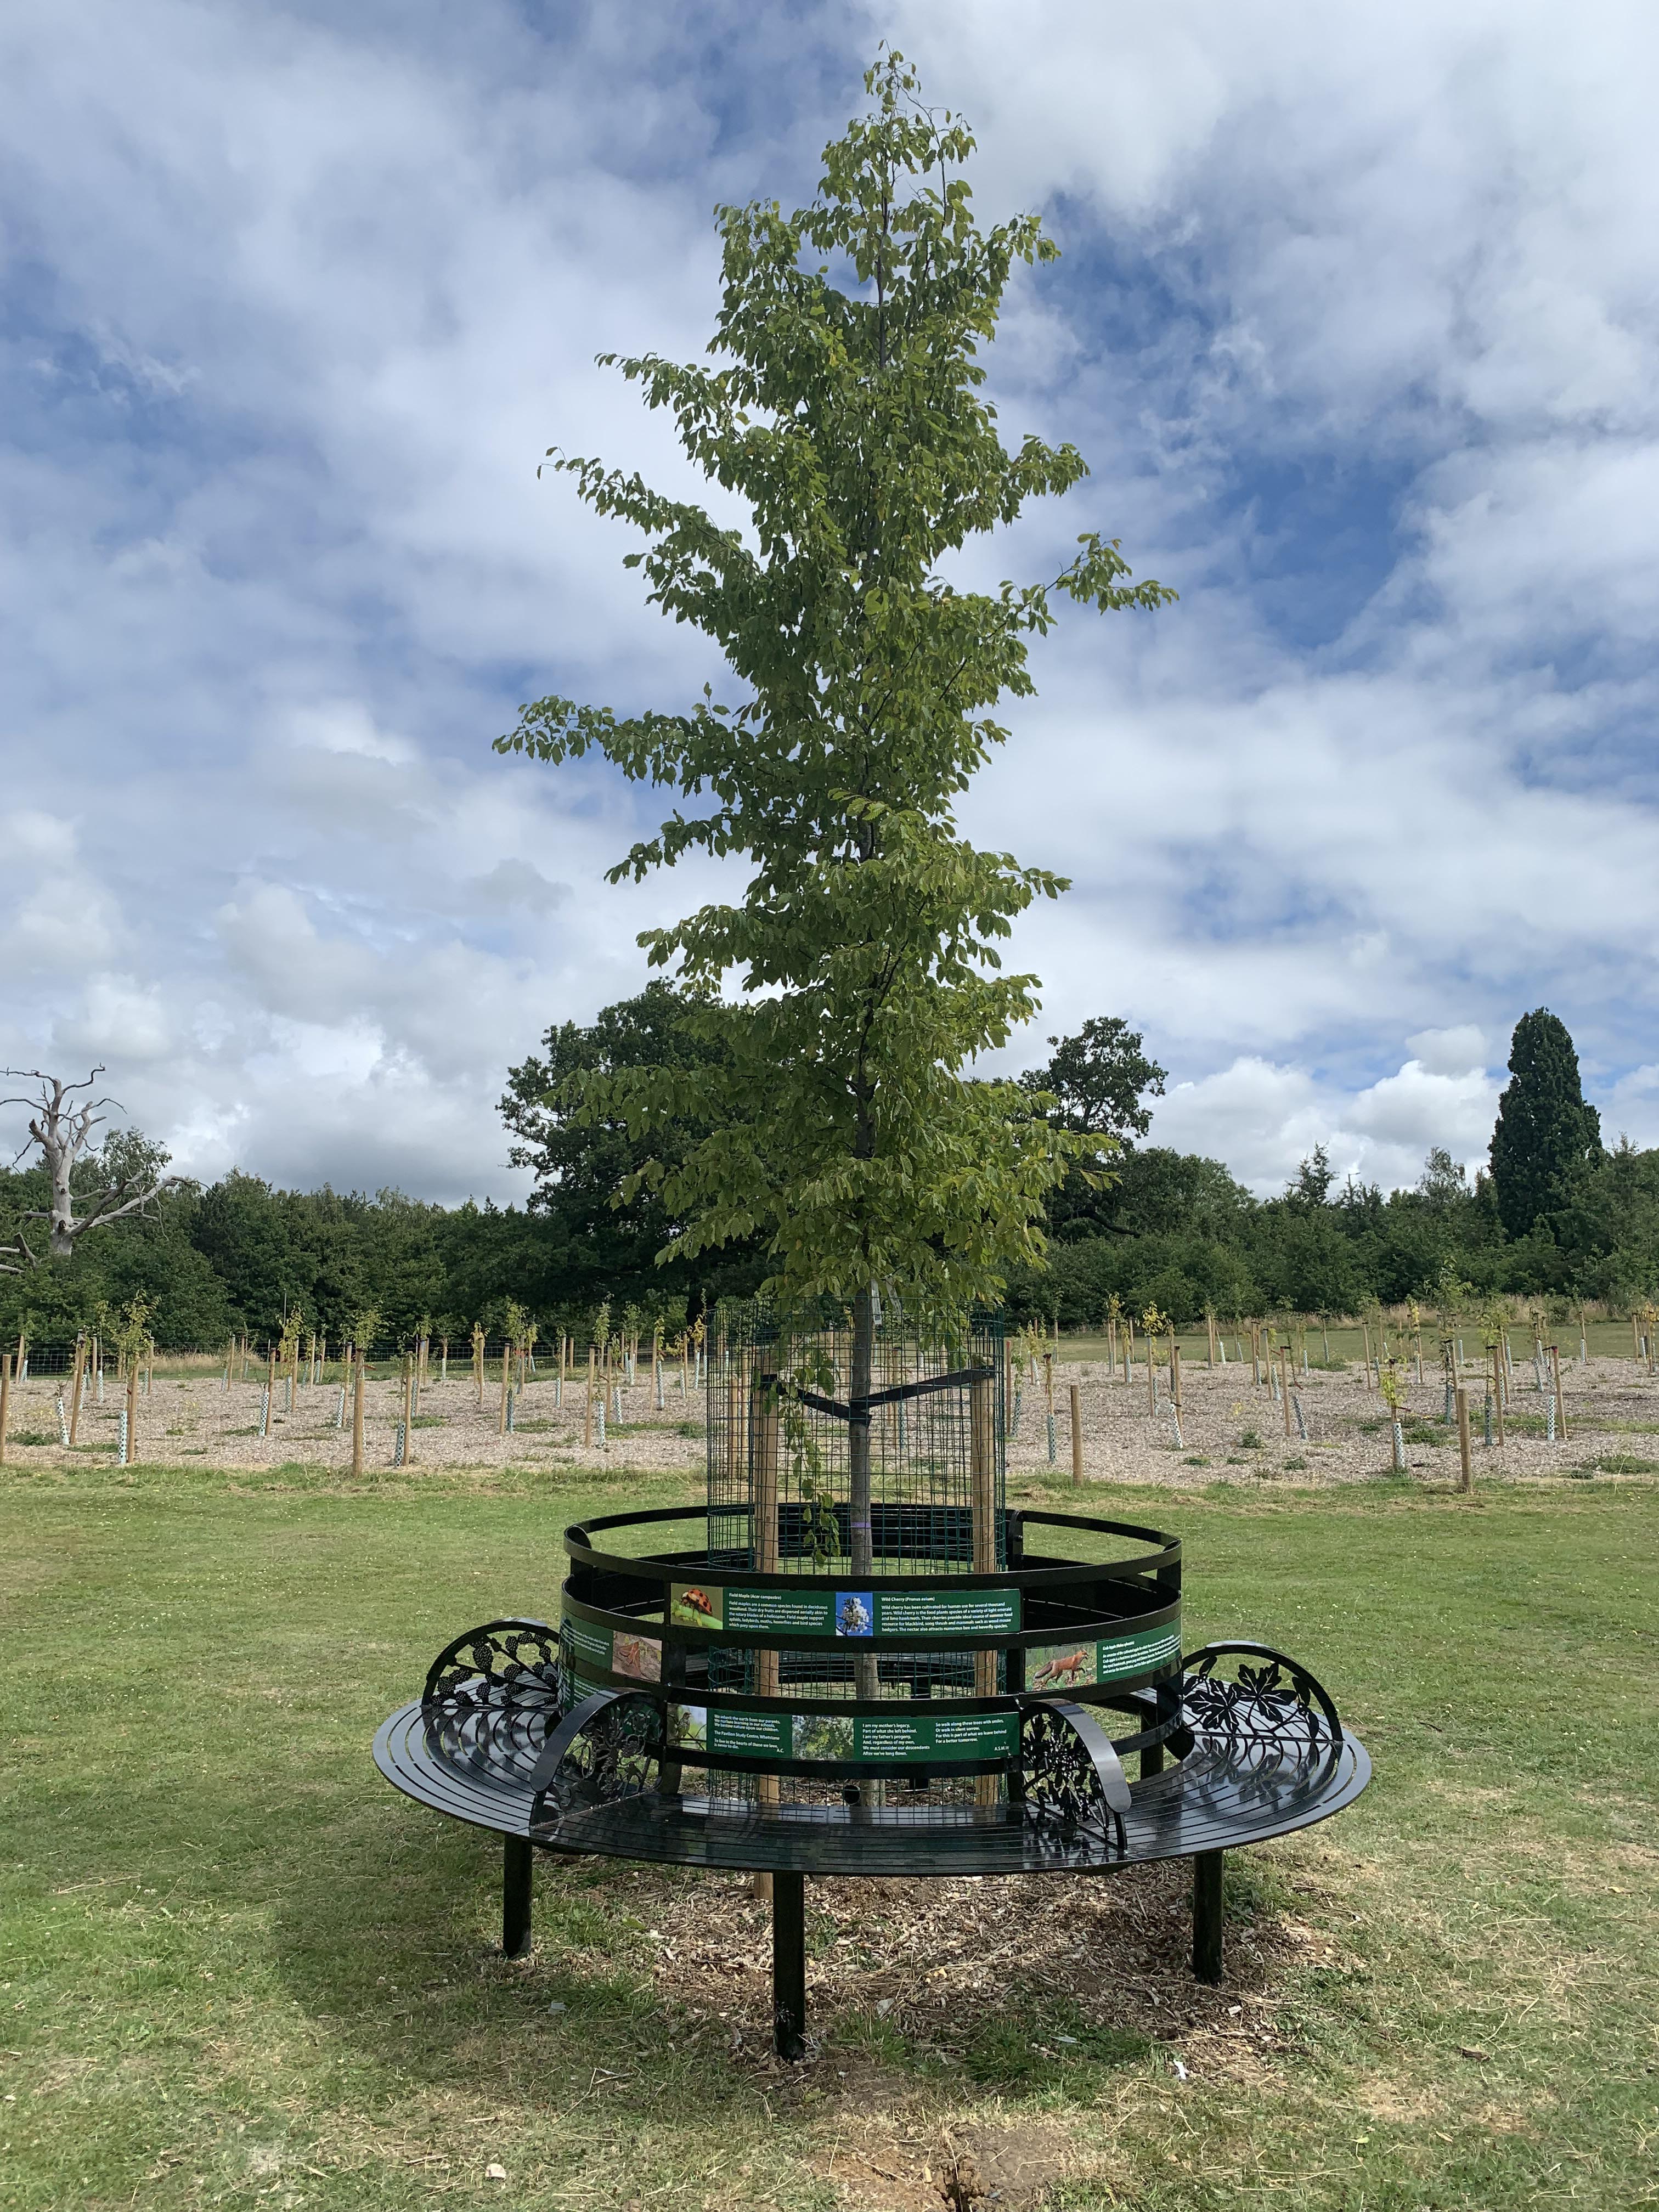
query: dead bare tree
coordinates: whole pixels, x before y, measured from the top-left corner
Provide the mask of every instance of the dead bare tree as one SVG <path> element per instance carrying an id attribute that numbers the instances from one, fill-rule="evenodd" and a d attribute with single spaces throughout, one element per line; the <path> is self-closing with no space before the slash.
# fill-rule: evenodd
<path id="1" fill-rule="evenodd" d="M 53 1256 L 72 1256 L 78 1239 L 89 1231 L 143 1210 L 179 1178 L 157 1173 L 167 1157 L 148 1146 L 110 1158 L 112 1144 L 92 1150 L 91 1159 L 107 1164 L 106 1178 L 75 1188 L 75 1170 L 88 1157 L 93 1134 L 106 1120 L 100 1109 L 119 1103 L 108 1097 L 76 1098 L 76 1093 L 89 1092 L 105 1069 L 99 1065 L 82 1081 L 68 1082 L 39 1070 L 4 1069 L 4 1079 L 28 1079 L 39 1085 L 39 1092 L 0 1097 L 0 1104 L 29 1107 L 28 1137 L 11 1163 L 15 1170 L 30 1152 L 38 1150 L 50 1182 L 51 1201 L 48 1208 L 25 1210 L 18 1218 L 48 1222 L 48 1249 Z M 21 1273 L 41 1262 L 20 1226 L 15 1243 L 0 1247 L 0 1273 Z M 77 1199 L 85 1210 L 76 1214 Z"/>

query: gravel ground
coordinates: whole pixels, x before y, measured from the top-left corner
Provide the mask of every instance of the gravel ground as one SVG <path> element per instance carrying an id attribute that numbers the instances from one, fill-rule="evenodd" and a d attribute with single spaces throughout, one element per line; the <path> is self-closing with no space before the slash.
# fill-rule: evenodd
<path id="1" fill-rule="evenodd" d="M 606 1450 L 582 1446 L 584 1385 L 567 1384 L 562 1409 L 554 1377 L 536 1377 L 517 1401 L 514 1432 L 501 1434 L 499 1376 L 487 1379 L 482 1409 L 471 1375 L 423 1387 L 413 1433 L 412 1465 L 471 1468 L 624 1465 L 647 1471 L 701 1471 L 704 1461 L 701 1401 L 680 1397 L 678 1369 L 665 1375 L 665 1411 L 656 1414 L 648 1374 L 623 1395 L 624 1420 L 611 1426 Z M 347 1395 L 343 1426 L 334 1426 L 341 1395 L 337 1380 L 298 1389 L 289 1411 L 285 1382 L 279 1382 L 269 1437 L 257 1435 L 264 1382 L 234 1382 L 227 1390 L 218 1372 L 181 1377 L 157 1373 L 150 1395 L 139 1397 L 137 1459 L 149 1463 L 201 1460 L 226 1469 L 293 1465 L 349 1469 L 351 1457 L 351 1405 Z M 117 1448 L 122 1396 L 109 1376 L 103 1405 L 82 1403 L 76 1452 L 65 1452 L 58 1440 L 58 1378 L 32 1380 L 12 1392 L 7 1458 L 17 1464 L 64 1464 L 84 1454 L 110 1456 Z M 401 1380 L 370 1378 L 365 1389 L 365 1466 L 389 1468 L 404 1401 Z"/>
<path id="2" fill-rule="evenodd" d="M 1042 1370 L 1022 1377 L 1018 1420 L 1007 1450 L 1012 1475 L 1065 1482 L 1072 1466 L 1070 1389 L 1078 1388 L 1085 1482 L 1199 1486 L 1236 1471 L 1315 1486 L 1387 1474 L 1391 1445 L 1382 1406 L 1358 1368 L 1294 1376 L 1290 1435 L 1277 1397 L 1252 1381 L 1249 1367 L 1189 1365 L 1183 1376 L 1179 1439 L 1162 1372 L 1156 1412 L 1149 1410 L 1145 1367 L 1127 1384 L 1100 1361 L 1060 1362 L 1054 1364 L 1055 1462 L 1050 1475 Z M 439 1468 L 635 1468 L 700 1480 L 704 1461 L 702 1407 L 696 1395 L 684 1399 L 676 1368 L 665 1374 L 665 1411 L 657 1413 L 648 1374 L 623 1395 L 623 1420 L 611 1423 L 605 1449 L 582 1443 L 583 1389 L 573 1382 L 560 1407 L 554 1378 L 538 1376 L 520 1396 L 514 1433 L 501 1434 L 498 1382 L 487 1382 L 482 1409 L 470 1375 L 424 1389 L 413 1439 L 413 1465 Z M 201 1460 L 216 1468 L 350 1466 L 350 1407 L 337 1429 L 337 1382 L 299 1389 L 290 1412 L 281 1384 L 268 1437 L 256 1434 L 262 1386 L 253 1380 L 223 1388 L 218 1373 L 157 1375 L 151 1395 L 139 1397 L 137 1458 L 150 1463 Z M 1659 1462 L 1659 1382 L 1632 1360 L 1605 1358 L 1564 1367 L 1567 1438 L 1550 1444 L 1542 1437 L 1544 1407 L 1528 1362 L 1517 1364 L 1509 1439 L 1503 1449 L 1483 1446 L 1483 1384 L 1469 1378 L 1475 1480 L 1538 1478 L 1577 1472 L 1610 1455 Z M 64 1466 L 82 1456 L 113 1456 L 121 1398 L 110 1377 L 103 1404 L 83 1403 L 75 1453 L 58 1443 L 58 1378 L 34 1379 L 12 1390 L 6 1458 L 13 1465 Z M 1408 1465 L 1425 1479 L 1456 1480 L 1456 1433 L 1441 1425 L 1443 1388 L 1432 1370 L 1420 1386 L 1413 1379 L 1405 1419 Z M 366 1388 L 365 1459 L 369 1469 L 390 1467 L 403 1399 L 398 1380 L 373 1379 Z"/>
<path id="3" fill-rule="evenodd" d="M 1249 1365 L 1185 1366 L 1178 1436 L 1169 1401 L 1167 1370 L 1159 1373 L 1157 1412 L 1149 1411 L 1145 1366 L 1137 1364 L 1130 1384 L 1112 1377 L 1103 1361 L 1054 1366 L 1055 1471 L 1063 1479 L 1072 1468 L 1070 1388 L 1078 1387 L 1084 1480 L 1185 1486 L 1206 1483 L 1232 1469 L 1316 1486 L 1368 1479 L 1390 1472 L 1391 1443 L 1385 1408 L 1360 1368 L 1293 1375 L 1289 1435 L 1279 1396 L 1253 1382 Z M 1567 1438 L 1548 1444 L 1543 1436 L 1546 1401 L 1536 1390 L 1530 1361 L 1516 1362 L 1504 1446 L 1486 1449 L 1482 1440 L 1486 1385 L 1478 1371 L 1468 1376 L 1474 1480 L 1536 1478 L 1579 1471 L 1595 1456 L 1614 1454 L 1659 1462 L 1659 1382 L 1631 1359 L 1595 1358 L 1562 1368 Z M 1412 1375 L 1402 1418 L 1408 1468 L 1425 1478 L 1456 1481 L 1459 1469 L 1455 1429 L 1443 1425 L 1443 1385 L 1437 1368 L 1425 1368 L 1422 1384 Z M 1045 1389 L 1040 1369 L 1023 1378 L 1020 1416 L 1008 1450 L 1010 1471 L 1048 1475 Z"/>

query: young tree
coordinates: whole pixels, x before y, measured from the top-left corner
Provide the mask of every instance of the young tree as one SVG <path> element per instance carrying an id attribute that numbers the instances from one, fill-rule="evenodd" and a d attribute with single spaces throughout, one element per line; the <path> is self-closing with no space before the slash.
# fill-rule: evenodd
<path id="1" fill-rule="evenodd" d="M 107 1118 L 98 1109 L 116 1102 L 106 1097 L 87 1097 L 105 1069 L 100 1065 L 83 1080 L 68 1082 L 35 1069 L 5 1069 L 5 1077 L 26 1079 L 38 1086 L 33 1092 L 0 1098 L 0 1104 L 29 1107 L 28 1136 L 15 1159 L 37 1150 L 50 1188 L 47 1207 L 25 1210 L 21 1218 L 44 1220 L 48 1224 L 48 1249 L 54 1258 L 72 1256 L 79 1239 L 92 1230 L 146 1209 L 174 1179 L 162 1174 L 169 1155 L 134 1131 L 112 1133 L 101 1147 L 92 1146 L 93 1134 Z M 0 1248 L 0 1272 L 15 1273 L 39 1264 L 36 1253 L 20 1226 L 15 1243 Z"/>
<path id="2" fill-rule="evenodd" d="M 1454 1159 L 1447 1149 L 1438 1146 L 1431 1147 L 1425 1158 L 1424 1170 L 1415 1188 L 1424 1201 L 1441 1211 L 1468 1200 L 1471 1195 L 1463 1164 Z"/>
<path id="3" fill-rule="evenodd" d="M 1287 1197 L 1308 1207 L 1322 1207 L 1327 1203 L 1334 1177 L 1327 1151 L 1322 1143 L 1316 1143 L 1312 1152 L 1300 1162 L 1296 1179 L 1288 1188 Z"/>
<path id="4" fill-rule="evenodd" d="M 1601 1158 L 1599 1115 L 1583 1101 L 1576 1049 L 1565 1024 L 1542 1007 L 1522 1017 L 1515 1028 L 1508 1066 L 1513 1079 L 1502 1093 L 1490 1151 L 1499 1216 L 1510 1238 L 1526 1237 L 1542 1216 L 1566 1202 L 1584 1167 Z"/>
<path id="5" fill-rule="evenodd" d="M 773 1289 L 785 1304 L 829 1294 L 851 1305 L 853 1395 L 869 1390 L 877 1289 L 954 1312 L 996 1291 L 1009 1261 L 1039 1249 L 1042 1197 L 1087 1140 L 1050 1127 L 1041 1101 L 1013 1083 L 966 1080 L 961 1070 L 1032 1016 L 1035 978 L 1000 973 L 996 945 L 1033 898 L 1059 895 L 1061 878 L 971 846 L 957 832 L 953 803 L 1005 732 L 986 710 L 1032 691 L 1025 641 L 1050 627 L 1056 593 L 1098 609 L 1155 608 L 1174 595 L 1157 582 L 1134 583 L 1115 542 L 1085 533 L 1075 559 L 1052 580 L 969 592 L 946 570 L 968 539 L 1013 521 L 1031 497 L 1065 493 L 1086 471 L 1073 447 L 1000 443 L 981 364 L 1014 267 L 1056 257 L 1033 216 L 980 229 L 961 169 L 974 143 L 959 120 L 921 108 L 914 76 L 893 52 L 866 76 L 874 110 L 827 149 L 817 198 L 788 217 L 770 202 L 721 209 L 724 290 L 710 366 L 647 356 L 619 363 L 653 408 L 669 409 L 688 456 L 747 509 L 741 529 L 596 460 L 549 455 L 595 510 L 633 524 L 650 543 L 626 562 L 643 568 L 651 601 L 717 641 L 739 689 L 736 701 L 629 716 L 556 697 L 531 705 L 500 746 L 556 763 L 599 750 L 635 780 L 678 791 L 688 800 L 611 872 L 637 878 L 694 849 L 746 855 L 753 868 L 744 896 L 641 936 L 651 959 L 711 1000 L 734 979 L 746 995 L 742 1012 L 689 1016 L 728 1043 L 723 1062 L 589 1076 L 583 1109 L 644 1130 L 701 1120 L 709 1132 L 676 1165 L 642 1170 L 684 1224 L 668 1249 L 686 1255 L 762 1234 Z M 849 1433 L 854 1571 L 871 1568 L 869 1431 Z"/>

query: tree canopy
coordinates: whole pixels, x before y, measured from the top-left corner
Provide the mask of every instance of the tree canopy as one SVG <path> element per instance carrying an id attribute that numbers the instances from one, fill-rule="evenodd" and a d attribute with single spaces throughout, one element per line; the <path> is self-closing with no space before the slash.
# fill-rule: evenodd
<path id="1" fill-rule="evenodd" d="M 603 1009 L 589 1026 L 568 1021 L 547 1029 L 540 1052 L 510 1069 L 500 1109 L 514 1139 L 508 1160 L 536 1173 L 531 1210 L 557 1228 L 562 1297 L 579 1303 L 606 1297 L 637 1303 L 672 1292 L 702 1304 L 708 1296 L 753 1288 L 762 1272 L 761 1254 L 751 1240 L 703 1263 L 677 1257 L 659 1272 L 657 1256 L 679 1237 L 684 1224 L 665 1200 L 662 1186 L 709 1133 L 706 1121 L 672 1115 L 657 1119 L 648 1135 L 634 1130 L 585 1090 L 585 1078 L 642 1070 L 695 1071 L 723 1063 L 729 1054 L 719 1006 L 701 1006 L 702 1023 L 689 1023 L 690 1004 L 680 991 L 658 979 L 636 996 Z M 653 1160 L 662 1164 L 662 1178 L 647 1182 L 643 1170 Z"/>
<path id="2" fill-rule="evenodd" d="M 1599 1115 L 1583 1101 L 1577 1052 L 1564 1022 L 1541 1007 L 1522 1017 L 1515 1028 L 1508 1065 L 1512 1079 L 1501 1095 L 1490 1154 L 1499 1217 L 1510 1237 L 1527 1237 L 1543 1217 L 1571 1202 L 1583 1183 L 1583 1170 L 1601 1155 Z"/>
<path id="3" fill-rule="evenodd" d="M 1047 1041 L 1054 1049 L 1047 1065 L 1024 1074 L 1020 1081 L 1030 1092 L 1046 1094 L 1054 1100 L 1049 1116 L 1055 1125 L 1080 1134 L 1103 1135 L 1118 1141 L 1146 1134 L 1152 1113 L 1142 1102 L 1148 1097 L 1163 1097 L 1167 1071 L 1146 1056 L 1142 1033 L 1132 1030 L 1121 1017 L 1103 1016 L 1090 1018 L 1075 1036 L 1050 1036 Z"/>
<path id="4" fill-rule="evenodd" d="M 891 53 L 866 79 L 874 106 L 826 150 L 817 198 L 787 217 L 773 201 L 722 208 L 723 295 L 708 366 L 643 356 L 619 362 L 651 407 L 667 409 L 692 462 L 744 504 L 748 528 L 732 527 L 595 459 L 549 455 L 589 504 L 640 529 L 650 600 L 719 643 L 738 688 L 734 701 L 628 716 L 554 697 L 531 705 L 502 746 L 556 763 L 598 750 L 635 780 L 677 790 L 686 800 L 612 872 L 639 876 L 695 848 L 747 857 L 751 872 L 741 901 L 711 904 L 641 940 L 702 1002 L 688 1021 L 727 1047 L 696 1066 L 592 1073 L 583 1109 L 643 1133 L 703 1125 L 702 1139 L 641 1170 L 679 1224 L 666 1249 L 681 1254 L 763 1237 L 774 1289 L 786 1297 L 866 1297 L 875 1284 L 956 1307 L 994 1292 L 1009 1262 L 1040 1252 L 1042 1198 L 1075 1148 L 1018 1084 L 967 1081 L 963 1066 L 1003 1042 L 1035 1010 L 1034 977 L 1001 973 L 996 946 L 1029 902 L 1064 888 L 1053 874 L 972 847 L 957 832 L 953 803 L 1005 732 L 988 710 L 1031 692 L 1026 641 L 1050 627 L 1056 595 L 1096 608 L 1156 607 L 1173 595 L 1155 582 L 1133 583 L 1117 544 L 1090 532 L 1060 575 L 988 593 L 960 589 L 943 565 L 971 538 L 1013 521 L 1031 497 L 1065 493 L 1086 472 L 1077 450 L 1030 435 L 1006 448 L 985 396 L 983 360 L 1014 268 L 1055 258 L 1035 217 L 979 228 L 962 170 L 974 143 L 959 121 L 921 107 L 913 73 Z M 735 1021 L 712 1004 L 733 982 L 745 1000 Z"/>

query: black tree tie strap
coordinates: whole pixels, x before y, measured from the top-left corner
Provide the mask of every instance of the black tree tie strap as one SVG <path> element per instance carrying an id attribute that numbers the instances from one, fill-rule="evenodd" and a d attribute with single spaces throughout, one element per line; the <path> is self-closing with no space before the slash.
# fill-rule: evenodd
<path id="1" fill-rule="evenodd" d="M 872 1408 L 949 1389 L 995 1380 L 995 1369 L 988 1365 L 980 1365 L 861 1395 L 848 1401 L 840 1401 L 797 1387 L 790 1394 L 801 1404 L 854 1425 L 870 1426 Z M 777 1376 L 762 1375 L 756 1379 L 762 1387 L 770 1387 L 777 1383 Z"/>

